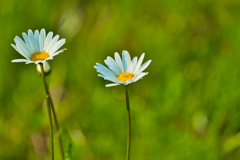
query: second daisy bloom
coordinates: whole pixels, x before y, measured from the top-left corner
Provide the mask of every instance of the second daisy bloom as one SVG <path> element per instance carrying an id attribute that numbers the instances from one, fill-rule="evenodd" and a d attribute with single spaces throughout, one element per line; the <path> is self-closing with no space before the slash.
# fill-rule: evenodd
<path id="1" fill-rule="evenodd" d="M 33 63 L 37 64 L 41 63 L 45 63 L 47 60 L 51 60 L 56 55 L 62 52 L 67 49 L 57 50 L 65 43 L 65 39 L 58 40 L 60 35 L 55 35 L 57 36 L 53 37 L 53 32 L 49 32 L 46 36 L 46 32 L 45 29 L 41 29 L 41 31 L 36 30 L 33 34 L 32 30 L 28 30 L 28 35 L 25 33 L 22 34 L 24 39 L 24 41 L 20 38 L 17 35 L 14 39 L 14 40 L 16 44 L 17 45 L 11 44 L 14 49 L 19 52 L 22 56 L 26 58 L 27 59 L 17 59 L 11 61 L 13 62 L 26 62 L 26 64 Z"/>
<path id="2" fill-rule="evenodd" d="M 106 80 L 108 80 L 114 82 L 114 83 L 106 85 L 106 87 L 109 87 L 119 85 L 127 85 L 137 81 L 141 78 L 148 74 L 148 72 L 143 72 L 148 66 L 151 62 L 151 60 L 149 60 L 141 66 L 145 55 L 144 52 L 139 59 L 135 57 L 131 60 L 130 54 L 126 51 L 123 51 L 122 54 L 122 60 L 120 56 L 116 51 L 115 54 L 115 60 L 111 57 L 108 56 L 106 60 L 104 61 L 108 67 L 108 68 L 98 63 L 97 64 L 97 65 L 93 67 L 96 68 L 99 73 L 98 76 L 102 77 Z"/>

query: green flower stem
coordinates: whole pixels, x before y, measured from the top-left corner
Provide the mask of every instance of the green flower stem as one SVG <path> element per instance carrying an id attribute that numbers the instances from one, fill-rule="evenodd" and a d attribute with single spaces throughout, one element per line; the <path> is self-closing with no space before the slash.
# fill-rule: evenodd
<path id="1" fill-rule="evenodd" d="M 128 92 L 128 86 L 126 85 L 125 93 L 126 95 L 126 99 L 127 115 L 127 147 L 126 156 L 126 160 L 130 160 L 130 153 L 131 137 L 131 126 L 130 111 L 129 97 Z"/>
<path id="2" fill-rule="evenodd" d="M 48 111 L 49 121 L 49 125 L 50 137 L 49 135 L 50 139 L 50 148 L 51 160 L 54 160 L 54 149 L 53 134 L 53 130 L 52 119 L 51 112 L 50 103 L 50 99 L 48 90 L 45 78 L 45 74 L 44 72 L 43 65 L 44 64 L 40 63 L 42 75 L 42 79 L 44 84 L 45 89 L 45 93 L 47 104 Z"/>
<path id="3" fill-rule="evenodd" d="M 51 96 L 48 88 L 47 87 L 48 90 L 50 102 L 51 106 L 50 104 L 52 112 L 54 121 L 56 128 L 57 132 L 59 132 L 59 126 L 55 110 Z M 61 153 L 62 160 L 65 160 L 64 151 L 62 143 L 61 134 L 59 134 L 58 137 L 59 145 Z"/>

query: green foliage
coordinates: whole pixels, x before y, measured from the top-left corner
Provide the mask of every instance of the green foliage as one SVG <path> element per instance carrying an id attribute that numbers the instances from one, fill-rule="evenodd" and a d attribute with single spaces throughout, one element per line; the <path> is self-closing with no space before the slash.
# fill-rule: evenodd
<path id="1" fill-rule="evenodd" d="M 41 1 L 1 0 L 0 5 L 0 35 L 2 40 L 0 44 L 1 51 L 0 68 L 0 160 L 42 160 L 47 159 L 48 143 L 48 123 L 43 84 L 34 64 L 11 63 L 12 59 L 23 58 L 10 45 L 16 35 L 22 37 L 20 33 L 38 29 L 45 28 L 47 32 L 52 31 L 67 40 L 64 46 L 68 50 L 55 57 L 50 63 L 53 71 L 47 78 L 56 108 L 60 126 L 64 128 L 62 132 L 65 152 L 71 156 L 71 160 L 121 160 L 125 158 L 126 144 L 126 110 L 123 87 L 104 88 L 108 82 L 97 76 L 97 72 L 93 67 L 96 62 L 103 63 L 106 56 L 113 56 L 115 52 L 129 51 L 132 57 L 146 53 L 145 61 L 152 59 L 152 64 L 145 70 L 150 73 L 139 81 L 129 86 L 132 121 L 132 148 L 131 159 L 136 160 L 201 160 L 234 160 L 240 158 L 240 111 L 239 107 L 240 87 L 239 75 L 240 47 L 239 43 L 240 35 L 240 3 L 236 0 L 223 0 L 213 1 L 209 0 L 183 1 L 172 0 L 128 1 L 81 0 Z M 57 136 L 55 136 L 55 151 L 56 159 L 60 159 L 60 153 L 58 145 Z"/>

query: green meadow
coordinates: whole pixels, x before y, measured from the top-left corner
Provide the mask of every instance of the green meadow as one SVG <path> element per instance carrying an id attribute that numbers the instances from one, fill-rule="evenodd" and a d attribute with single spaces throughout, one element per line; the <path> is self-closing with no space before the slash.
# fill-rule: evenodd
<path id="1" fill-rule="evenodd" d="M 0 160 L 47 160 L 49 156 L 49 124 L 46 104 L 41 76 L 37 73 L 35 64 L 11 63 L 11 60 L 23 58 L 11 45 L 15 36 L 22 38 L 22 32 L 45 28 L 46 32 L 53 31 L 54 35 L 58 34 L 62 38 L 66 38 L 66 43 L 61 47 L 68 49 L 49 62 L 52 68 L 51 73 L 47 79 L 61 129 L 58 134 L 54 133 L 55 153 L 56 160 L 60 160 L 60 152 L 57 139 L 58 135 L 62 135 L 64 149 L 69 160 L 125 160 L 127 125 L 124 86 L 104 87 L 110 83 L 99 76 L 94 66 L 97 62 L 103 64 L 108 55 L 113 57 L 115 52 L 121 53 L 124 49 L 130 53 L 131 57 L 145 55 L 143 63 L 150 59 L 153 61 L 145 71 L 150 73 L 142 79 L 129 86 L 132 126 L 131 160 L 240 160 L 240 2 L 236 0 L 197 0 L 193 1 L 163 0 L 151 0 L 147 1 L 129 0 L 116 1 L 104 0 L 54 0 L 50 1 L 10 0 L 0 0 L 0 49 L 1 53 L 0 64 Z"/>

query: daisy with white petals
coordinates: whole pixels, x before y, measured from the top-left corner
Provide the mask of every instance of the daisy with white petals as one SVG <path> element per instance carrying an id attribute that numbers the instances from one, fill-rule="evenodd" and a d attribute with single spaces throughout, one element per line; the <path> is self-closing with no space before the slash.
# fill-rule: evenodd
<path id="1" fill-rule="evenodd" d="M 60 35 L 55 35 L 57 36 L 53 37 L 53 32 L 49 32 L 46 36 L 46 32 L 45 29 L 41 29 L 41 31 L 35 30 L 34 34 L 32 30 L 28 30 L 28 35 L 25 33 L 22 34 L 24 39 L 24 42 L 21 38 L 17 36 L 14 39 L 16 45 L 12 44 L 11 43 L 12 47 L 24 57 L 27 59 L 16 59 L 11 61 L 14 62 L 26 62 L 26 64 L 33 63 L 37 64 L 41 63 L 45 63 L 48 60 L 52 60 L 54 56 L 55 56 L 67 49 L 57 50 L 65 43 L 65 39 L 58 40 Z"/>
<path id="2" fill-rule="evenodd" d="M 106 60 L 104 61 L 108 67 L 108 68 L 102 65 L 103 64 L 96 63 L 96 66 L 94 66 L 100 74 L 97 75 L 101 77 L 102 77 L 106 80 L 108 80 L 114 82 L 114 83 L 106 85 L 106 87 L 108 87 L 120 85 L 128 85 L 132 83 L 137 81 L 149 73 L 147 72 L 143 72 L 148 66 L 151 62 L 151 60 L 148 60 L 145 64 L 141 65 L 145 55 L 144 52 L 141 56 L 139 60 L 137 59 L 139 58 L 135 57 L 131 60 L 131 58 L 128 52 L 123 50 L 122 55 L 122 60 L 121 58 L 117 52 L 115 52 L 115 60 L 112 58 L 108 56 Z"/>
<path id="3" fill-rule="evenodd" d="M 139 58 L 135 57 L 131 60 L 131 58 L 128 52 L 123 50 L 122 55 L 122 59 L 116 51 L 115 56 L 115 60 L 112 58 L 108 56 L 106 60 L 104 61 L 108 67 L 108 68 L 98 63 L 96 63 L 97 65 L 93 67 L 96 68 L 99 73 L 98 76 L 102 77 L 106 80 L 108 80 L 114 82 L 114 83 L 106 85 L 106 87 L 108 87 L 120 85 L 125 85 L 125 91 L 127 115 L 127 145 L 126 156 L 126 160 L 130 160 L 131 137 L 131 124 L 130 111 L 130 107 L 128 89 L 128 85 L 132 83 L 137 81 L 149 73 L 147 72 L 143 72 L 149 65 L 151 62 L 151 60 L 149 60 L 142 65 L 143 60 L 145 55 L 144 52 L 141 56 L 139 60 L 137 59 Z"/>
<path id="4" fill-rule="evenodd" d="M 56 115 L 54 109 L 53 103 L 51 99 L 45 77 L 51 70 L 50 66 L 47 61 L 54 59 L 52 58 L 67 49 L 57 50 L 64 44 L 66 40 L 64 39 L 59 40 L 59 34 L 54 37 L 53 36 L 53 32 L 49 32 L 46 36 L 46 32 L 45 29 L 41 29 L 41 31 L 37 30 L 35 30 L 34 34 L 32 30 L 28 30 L 28 36 L 26 33 L 22 33 L 24 41 L 22 39 L 17 36 L 14 39 L 14 40 L 16 44 L 11 44 L 14 49 L 18 52 L 24 57 L 27 59 L 16 59 L 11 61 L 14 62 L 25 62 L 26 64 L 33 63 L 37 64 L 37 68 L 40 73 L 41 73 L 44 86 L 48 112 L 49 120 L 49 133 L 50 155 L 52 160 L 54 160 L 54 142 L 53 133 L 52 114 L 53 116 L 57 131 L 59 131 L 59 129 Z M 62 160 L 64 160 L 64 151 L 62 145 L 61 138 L 62 137 L 58 136 L 60 149 L 62 157 Z"/>

